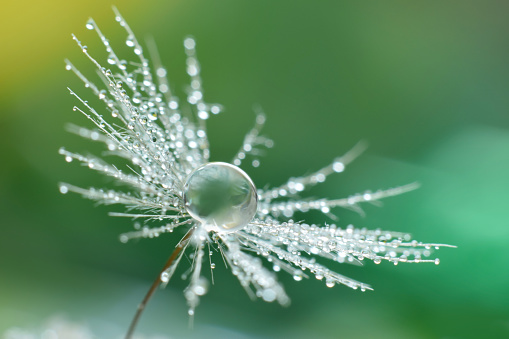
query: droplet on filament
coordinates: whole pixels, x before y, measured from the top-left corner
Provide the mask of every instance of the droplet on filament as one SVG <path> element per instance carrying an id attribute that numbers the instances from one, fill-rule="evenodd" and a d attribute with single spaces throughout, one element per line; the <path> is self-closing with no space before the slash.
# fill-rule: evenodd
<path id="1" fill-rule="evenodd" d="M 228 163 L 214 162 L 205 165 L 195 170 L 189 177 L 185 186 L 185 205 L 187 210 L 192 217 L 199 221 L 205 226 L 207 230 L 213 230 L 219 232 L 231 232 L 243 228 L 251 221 L 255 214 L 257 209 L 257 199 L 256 188 L 247 174 L 239 168 Z"/>

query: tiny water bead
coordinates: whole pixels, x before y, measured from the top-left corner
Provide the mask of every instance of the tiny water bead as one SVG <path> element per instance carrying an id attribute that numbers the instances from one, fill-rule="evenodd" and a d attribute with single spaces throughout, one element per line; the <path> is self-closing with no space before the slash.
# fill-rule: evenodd
<path id="1" fill-rule="evenodd" d="M 212 162 L 198 168 L 189 177 L 185 186 L 185 206 L 190 215 L 197 220 L 203 223 L 208 230 L 212 230 L 220 232 L 231 232 L 245 227 L 253 218 L 257 210 L 257 205 L 258 199 L 255 186 L 247 174 L 239 168 L 231 164 L 220 162 Z"/>

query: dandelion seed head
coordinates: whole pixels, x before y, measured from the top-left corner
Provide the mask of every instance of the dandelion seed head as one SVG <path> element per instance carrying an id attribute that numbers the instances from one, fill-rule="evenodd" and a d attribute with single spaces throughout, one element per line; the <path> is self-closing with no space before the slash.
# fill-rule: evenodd
<path id="1" fill-rule="evenodd" d="M 428 258 L 434 249 L 450 245 L 418 242 L 405 233 L 332 224 L 318 225 L 296 222 L 291 219 L 295 213 L 322 212 L 329 222 L 342 207 L 363 214 L 362 205 L 417 189 L 417 184 L 353 194 L 347 197 L 332 199 L 322 198 L 318 199 L 300 198 L 309 188 L 325 182 L 330 175 L 341 173 L 367 148 L 362 141 L 330 164 L 303 176 L 293 177 L 277 187 L 258 189 L 243 169 L 247 165 L 258 168 L 261 164 L 259 158 L 275 143 L 261 133 L 266 120 L 265 114 L 257 107 L 254 127 L 247 134 L 231 162 L 210 162 L 210 150 L 206 126 L 207 120 L 222 112 L 222 105 L 205 101 L 195 40 L 188 36 L 184 41 L 187 72 L 191 79 L 186 100 L 180 100 L 173 93 L 154 43 L 148 43 L 148 49 L 153 59 L 152 63 L 145 57 L 143 49 L 128 24 L 115 8 L 115 19 L 126 32 L 125 44 L 130 47 L 131 59 L 121 58 L 110 45 L 106 37 L 92 19 L 86 23 L 86 28 L 95 31 L 105 46 L 108 56 L 104 63 L 97 61 L 77 37 L 72 37 L 86 57 L 97 69 L 104 84 L 91 81 L 68 60 L 65 69 L 72 71 L 84 83 L 83 95 L 68 89 L 78 102 L 73 110 L 80 113 L 90 122 L 91 128 L 73 127 L 71 131 L 92 141 L 104 144 L 108 152 L 105 156 L 84 155 L 61 148 L 59 152 L 67 162 L 79 163 L 120 183 L 120 189 L 83 188 L 68 184 L 60 184 L 60 193 L 76 192 L 86 198 L 106 204 L 124 206 L 121 212 L 110 212 L 111 216 L 139 219 L 135 224 L 135 230 L 119 235 L 122 244 L 138 238 L 157 238 L 167 233 L 183 235 L 170 259 L 158 278 L 164 286 L 171 280 L 185 253 L 191 261 L 191 267 L 182 277 L 190 282 L 184 293 L 189 307 L 188 314 L 193 315 L 201 297 L 206 294 L 213 276 L 207 277 L 203 265 L 209 265 L 211 274 L 216 264 L 212 262 L 212 249 L 216 250 L 250 297 L 288 305 L 290 300 L 275 273 L 286 272 L 297 282 L 314 275 L 328 287 L 340 285 L 363 291 L 372 289 L 369 285 L 339 274 L 331 268 L 336 263 L 359 264 L 367 259 L 379 265 L 382 261 L 397 263 L 440 263 L 438 258 Z M 96 109 L 81 96 L 94 96 L 104 104 Z M 193 114 L 182 114 L 182 105 Z M 127 160 L 129 165 L 117 165 Z"/>

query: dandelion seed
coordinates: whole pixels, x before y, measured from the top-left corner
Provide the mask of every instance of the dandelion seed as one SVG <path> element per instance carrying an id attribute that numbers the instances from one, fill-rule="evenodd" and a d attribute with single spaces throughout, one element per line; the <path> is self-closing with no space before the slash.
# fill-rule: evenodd
<path id="1" fill-rule="evenodd" d="M 110 215 L 143 220 L 143 228 L 136 222 L 134 231 L 119 235 L 123 244 L 134 238 L 152 238 L 181 229 L 184 235 L 140 305 L 127 335 L 131 336 L 143 309 L 159 284 L 167 285 L 186 251 L 192 259 L 190 273 L 183 276 L 190 282 L 184 293 L 192 317 L 201 297 L 208 291 L 209 283 L 202 272 L 203 265 L 208 263 L 212 272 L 211 248 L 215 248 L 249 295 L 270 302 L 276 301 L 282 305 L 288 305 L 290 301 L 274 272 L 286 271 L 297 281 L 313 275 L 328 287 L 342 285 L 363 291 L 372 289 L 369 285 L 339 274 L 315 259 L 320 257 L 331 261 L 354 264 L 367 259 L 377 264 L 385 260 L 394 263 L 439 263 L 438 259 L 427 259 L 432 249 L 450 245 L 419 242 L 400 232 L 360 229 L 349 226 L 343 229 L 334 224 L 323 226 L 294 222 L 291 218 L 297 212 L 320 211 L 329 217 L 339 206 L 362 213 L 361 204 L 371 203 L 415 189 L 419 185 L 411 184 L 391 189 L 360 193 L 341 199 L 300 199 L 298 195 L 316 184 L 325 182 L 329 175 L 345 171 L 348 165 L 364 151 L 366 144 L 360 143 L 330 164 L 307 176 L 291 178 L 282 186 L 259 190 L 240 166 L 247 163 L 255 167 L 260 166 L 259 156 L 274 144 L 272 140 L 260 134 L 266 118 L 258 108 L 255 125 L 247 134 L 238 152 L 230 163 L 209 161 L 210 153 L 205 120 L 222 112 L 221 105 L 207 103 L 204 98 L 194 39 L 189 37 L 184 40 L 184 49 L 187 55 L 187 71 L 192 81 L 187 99 L 194 112 L 194 118 L 181 114 L 179 101 L 173 94 L 166 78 L 167 73 L 160 63 L 154 43 L 149 45 L 154 60 L 152 68 L 132 30 L 115 8 L 115 20 L 127 33 L 125 44 L 132 49 L 134 61 L 129 62 L 120 58 L 91 18 L 85 27 L 95 31 L 107 49 L 109 70 L 94 59 L 87 48 L 73 35 L 74 40 L 85 55 L 96 67 L 105 85 L 100 87 L 83 75 L 70 61 L 66 60 L 66 69 L 74 72 L 89 92 L 105 104 L 99 112 L 73 90 L 69 90 L 79 103 L 73 109 L 83 114 L 95 127 L 91 129 L 72 127 L 72 131 L 88 139 L 104 143 L 110 154 L 128 160 L 133 164 L 124 171 L 114 165 L 114 159 L 106 161 L 102 158 L 74 153 L 62 148 L 59 152 L 68 163 L 75 160 L 123 184 L 127 191 L 92 188 L 81 188 L 68 184 L 61 184 L 60 193 L 75 192 L 89 199 L 108 204 L 123 204 L 129 212 L 115 212 Z M 160 225 L 151 228 L 146 224 L 152 220 Z M 262 260 L 270 261 L 272 270 L 265 267 Z"/>

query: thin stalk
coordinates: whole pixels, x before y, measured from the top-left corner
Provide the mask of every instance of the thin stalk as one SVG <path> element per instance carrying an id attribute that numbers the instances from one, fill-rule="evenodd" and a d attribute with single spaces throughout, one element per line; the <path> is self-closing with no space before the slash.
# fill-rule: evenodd
<path id="1" fill-rule="evenodd" d="M 182 250 L 189 239 L 193 233 L 194 229 L 193 227 L 182 239 L 177 246 L 169 258 L 147 293 L 142 301 L 138 306 L 136 313 L 131 323 L 127 333 L 124 339 L 131 339 L 134 333 L 135 329 L 144 310 L 147 304 L 153 295 L 159 285 L 161 281 L 160 278 L 161 274 L 169 268 Z"/>

